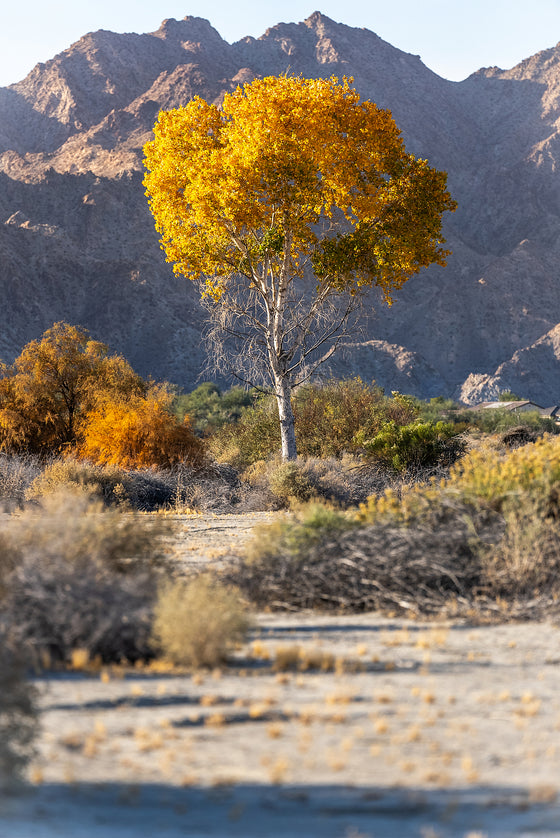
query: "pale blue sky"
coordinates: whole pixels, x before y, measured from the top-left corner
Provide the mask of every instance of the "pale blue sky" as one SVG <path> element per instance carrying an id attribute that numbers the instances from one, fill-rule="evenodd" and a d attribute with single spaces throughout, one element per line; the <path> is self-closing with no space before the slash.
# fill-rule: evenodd
<path id="1" fill-rule="evenodd" d="M 460 80 L 482 66 L 497 66 L 508 68 L 534 53 L 555 45 L 560 41 L 560 0 L 284 0 L 280 3 L 243 0 L 87 0 L 4 0 L 0 28 L 0 86 L 10 84 L 23 78 L 37 62 L 52 58 L 88 31 L 106 29 L 118 32 L 148 32 L 157 29 L 162 19 L 190 15 L 206 17 L 227 41 L 232 42 L 246 35 L 260 36 L 268 27 L 280 22 L 297 22 L 306 18 L 317 9 L 337 21 L 358 27 L 366 27 L 402 50 L 420 55 L 425 64 L 440 75 L 453 80 Z"/>

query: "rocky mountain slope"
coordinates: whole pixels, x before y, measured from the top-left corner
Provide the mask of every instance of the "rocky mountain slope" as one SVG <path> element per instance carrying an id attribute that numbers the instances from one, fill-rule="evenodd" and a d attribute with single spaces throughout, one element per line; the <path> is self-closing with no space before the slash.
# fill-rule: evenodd
<path id="1" fill-rule="evenodd" d="M 218 103 L 225 92 L 257 76 L 291 72 L 309 77 L 353 75 L 359 93 L 392 110 L 409 150 L 448 171 L 450 188 L 460 207 L 444 224 L 452 255 L 446 268 L 433 267 L 409 281 L 390 310 L 374 300 L 375 312 L 362 343 L 354 344 L 332 366 L 337 374 L 360 374 L 387 387 L 424 395 L 455 394 L 470 402 L 507 388 L 549 405 L 560 399 L 560 46 L 541 52 L 508 71 L 490 67 L 457 84 L 436 76 L 415 56 L 400 52 L 368 30 L 351 28 L 316 13 L 303 23 L 275 25 L 259 39 L 249 37 L 229 45 L 207 21 L 196 18 L 164 21 L 157 32 L 142 35 L 92 32 L 47 63 L 37 65 L 24 81 L 0 90 L 0 357 L 10 361 L 24 344 L 59 319 L 87 326 L 93 334 L 124 354 L 141 373 L 173 381 L 186 388 L 194 386 L 205 359 L 200 337 L 204 322 L 194 286 L 174 277 L 161 252 L 142 187 L 142 148 L 159 110 L 183 105 L 196 93 Z"/>

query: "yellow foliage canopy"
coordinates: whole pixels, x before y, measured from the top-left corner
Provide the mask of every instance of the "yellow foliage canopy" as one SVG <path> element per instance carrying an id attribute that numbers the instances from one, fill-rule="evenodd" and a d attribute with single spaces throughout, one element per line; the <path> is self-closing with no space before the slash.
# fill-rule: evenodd
<path id="1" fill-rule="evenodd" d="M 176 273 L 206 280 L 206 292 L 218 300 L 230 275 L 242 274 L 258 287 L 269 270 L 300 277 L 309 264 L 319 282 L 354 294 L 358 286 L 378 285 L 387 300 L 419 269 L 434 262 L 444 265 L 447 252 L 441 248 L 441 214 L 456 207 L 446 188 L 446 175 L 407 153 L 390 112 L 362 99 L 345 78 L 341 84 L 336 78 L 311 80 L 282 76 L 259 79 L 225 96 L 222 109 L 197 97 L 182 109 L 159 113 L 154 140 L 145 146 L 146 189 L 164 250 Z"/>
<path id="2" fill-rule="evenodd" d="M 292 388 L 300 384 L 334 352 L 341 336 L 347 333 L 363 287 L 379 286 L 386 301 L 414 274 L 431 263 L 445 264 L 441 223 L 442 212 L 456 208 L 446 188 L 446 175 L 407 153 L 391 114 L 360 98 L 348 79 L 307 79 L 282 76 L 259 79 L 225 96 L 221 109 L 196 96 L 185 108 L 161 113 L 154 129 L 154 140 L 145 145 L 146 192 L 164 250 L 176 273 L 202 281 L 214 329 L 208 335 L 221 372 L 229 354 L 237 357 L 231 372 L 245 382 L 273 387 L 278 402 L 283 458 L 292 460 L 297 455 L 290 395 Z M 311 274 L 316 280 L 311 294 L 306 282 Z"/>

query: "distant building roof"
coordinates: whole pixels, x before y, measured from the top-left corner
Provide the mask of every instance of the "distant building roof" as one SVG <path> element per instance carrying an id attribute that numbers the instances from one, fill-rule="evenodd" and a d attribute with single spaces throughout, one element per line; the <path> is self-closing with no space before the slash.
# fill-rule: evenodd
<path id="1" fill-rule="evenodd" d="M 560 405 L 554 405 L 550 407 L 544 408 L 530 400 L 520 400 L 518 401 L 509 401 L 505 402 L 495 401 L 487 401 L 481 402 L 475 405 L 468 406 L 466 410 L 475 411 L 486 409 L 503 409 L 512 412 L 537 411 L 541 417 L 554 419 L 560 423 Z"/>
<path id="2" fill-rule="evenodd" d="M 544 410 L 541 406 L 529 400 L 519 400 L 517 401 L 486 401 L 469 407 L 470 410 L 491 409 L 501 409 L 511 411 L 533 409 L 537 410 L 540 412 Z"/>

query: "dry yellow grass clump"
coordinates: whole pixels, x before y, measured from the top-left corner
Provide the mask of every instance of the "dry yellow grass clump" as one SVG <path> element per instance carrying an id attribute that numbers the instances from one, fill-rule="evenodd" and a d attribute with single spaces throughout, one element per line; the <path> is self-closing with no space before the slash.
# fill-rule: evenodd
<path id="1" fill-rule="evenodd" d="M 182 580 L 162 585 L 154 609 L 153 634 L 154 641 L 165 657 L 177 664 L 198 667 L 214 667 L 223 662 L 234 645 L 243 640 L 251 624 L 250 619 L 236 590 L 218 583 L 208 575 L 202 575 L 187 581 Z"/>

